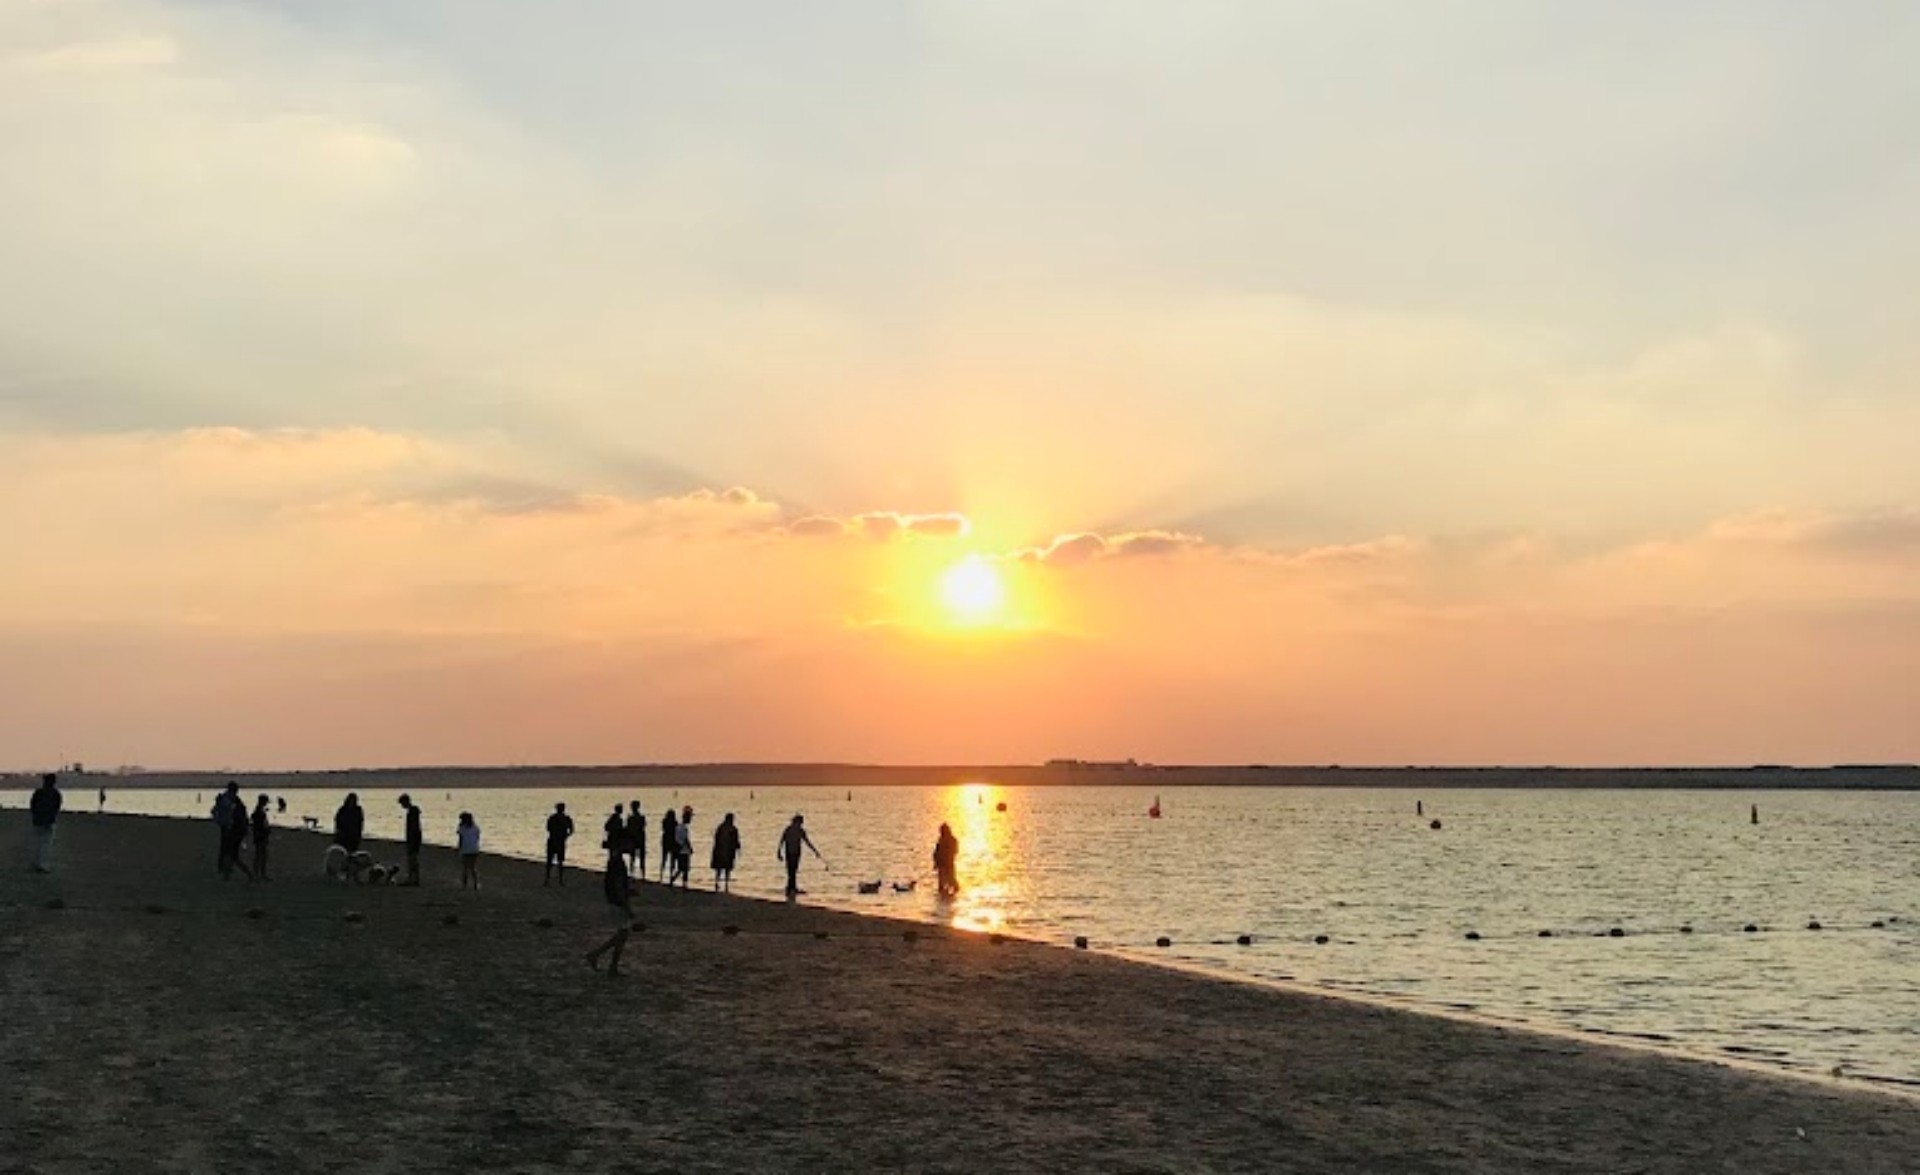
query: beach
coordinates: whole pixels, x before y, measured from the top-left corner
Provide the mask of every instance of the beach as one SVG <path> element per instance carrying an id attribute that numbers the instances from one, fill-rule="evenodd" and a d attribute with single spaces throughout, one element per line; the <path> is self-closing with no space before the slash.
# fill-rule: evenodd
<path id="1" fill-rule="evenodd" d="M 422 889 L 338 886 L 321 876 L 322 837 L 281 828 L 273 841 L 276 881 L 258 886 L 214 877 L 214 830 L 205 822 L 68 814 L 61 819 L 54 875 L 24 869 L 25 816 L 0 812 L 0 840 L 14 856 L 0 876 L 0 1063 L 11 1092 L 0 1104 L 0 1168 L 50 1172 L 259 1170 L 356 1172 L 512 1170 L 836 1171 L 1909 1172 L 1920 1166 L 1920 1102 L 1904 1097 L 1175 972 L 1100 955 L 816 909 L 642 887 L 623 979 L 594 974 L 581 957 L 607 930 L 593 834 L 583 827 L 567 888 L 542 888 L 538 864 L 485 858 L 480 892 L 461 892 L 452 854 L 429 848 Z"/>

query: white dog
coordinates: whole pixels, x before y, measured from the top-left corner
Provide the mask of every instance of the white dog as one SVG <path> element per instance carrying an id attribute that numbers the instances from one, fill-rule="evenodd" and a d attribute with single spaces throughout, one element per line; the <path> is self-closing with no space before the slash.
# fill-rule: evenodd
<path id="1" fill-rule="evenodd" d="M 331 881 L 360 883 L 376 868 L 371 854 L 364 851 L 349 853 L 340 844 L 329 845 L 324 858 L 324 868 L 327 878 Z"/>

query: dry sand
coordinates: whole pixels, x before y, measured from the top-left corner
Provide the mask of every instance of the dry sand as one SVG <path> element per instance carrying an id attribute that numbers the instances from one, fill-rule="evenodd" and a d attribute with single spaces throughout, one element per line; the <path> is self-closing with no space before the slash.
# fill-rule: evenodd
<path id="1" fill-rule="evenodd" d="M 1084 953 L 923 928 L 911 943 L 899 922 L 644 887 L 627 978 L 614 982 L 588 971 L 580 955 L 605 929 L 597 873 L 576 871 L 567 891 L 541 889 L 538 865 L 486 859 L 481 893 L 462 893 L 446 851 L 426 853 L 428 885 L 418 890 L 336 887 L 320 878 L 321 839 L 282 828 L 274 843 L 279 880 L 263 886 L 215 879 L 210 825 L 129 817 L 63 816 L 55 876 L 24 870 L 25 814 L 0 812 L 0 1075 L 0 1169 L 41 1172 L 861 1171 L 1740 1172 L 1910 1173 L 1920 1169 L 1920 1102 L 1184 974 Z"/>

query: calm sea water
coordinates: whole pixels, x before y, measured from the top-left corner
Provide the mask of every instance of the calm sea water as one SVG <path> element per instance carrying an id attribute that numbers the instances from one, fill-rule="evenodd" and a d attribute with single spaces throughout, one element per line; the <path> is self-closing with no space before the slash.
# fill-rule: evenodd
<path id="1" fill-rule="evenodd" d="M 650 821 L 649 870 L 658 871 L 658 817 L 670 803 L 695 807 L 696 878 L 705 883 L 710 834 L 723 812 L 736 812 L 745 843 L 736 891 L 774 897 L 783 882 L 773 845 L 788 817 L 800 811 L 833 872 L 807 861 L 807 901 L 1061 941 L 1084 935 L 1098 948 L 1196 965 L 1255 980 L 1278 980 L 1810 1071 L 1920 1085 L 1920 795 L 1905 793 L 1304 790 L 1186 788 L 1161 794 L 1163 819 L 1148 818 L 1153 792 L 1136 788 L 1007 789 L 987 783 L 951 788 L 794 789 L 648 791 L 417 791 L 432 842 L 450 844 L 458 811 L 474 812 L 492 852 L 537 857 L 552 803 L 564 800 L 580 825 L 574 859 L 595 867 L 601 824 L 615 803 L 639 798 Z M 960 836 L 963 896 L 943 904 L 931 893 L 930 848 L 943 820 Z M 213 794 L 117 790 L 111 811 L 200 816 Z M 363 793 L 371 836 L 398 838 L 402 824 L 394 792 Z M 287 824 L 309 813 L 328 825 L 341 792 L 288 792 Z M 858 896 L 856 881 L 924 879 L 918 893 Z"/>

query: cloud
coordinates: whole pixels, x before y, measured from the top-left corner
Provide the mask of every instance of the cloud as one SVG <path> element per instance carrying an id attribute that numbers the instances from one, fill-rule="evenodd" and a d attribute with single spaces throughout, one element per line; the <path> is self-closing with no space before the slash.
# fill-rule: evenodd
<path id="1" fill-rule="evenodd" d="M 1018 561 L 1057 566 L 1074 566 L 1104 559 L 1166 556 L 1208 548 L 1209 543 L 1199 536 L 1176 531 L 1146 530 L 1104 536 L 1090 531 L 1058 535 L 1045 547 L 1024 549 L 1014 553 L 1013 558 Z"/>
<path id="2" fill-rule="evenodd" d="M 908 536 L 941 539 L 966 537 L 972 529 L 966 516 L 957 513 L 913 514 L 887 511 L 861 513 L 847 518 L 824 515 L 808 515 L 793 519 L 782 526 L 786 533 L 803 537 L 856 537 L 873 542 L 886 542 Z"/>
<path id="3" fill-rule="evenodd" d="M 115 38 L 73 42 L 46 49 L 23 52 L 0 59 L 0 69 L 9 67 L 29 72 L 52 73 L 111 71 L 173 65 L 181 59 L 179 47 L 172 37 L 132 34 Z"/>

